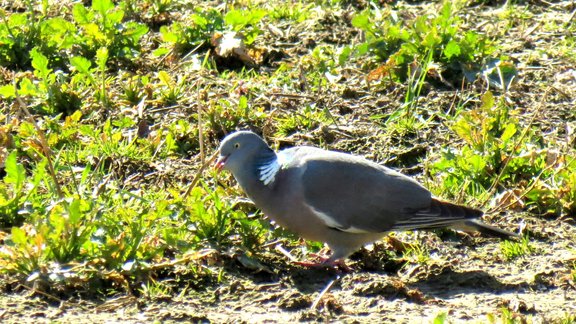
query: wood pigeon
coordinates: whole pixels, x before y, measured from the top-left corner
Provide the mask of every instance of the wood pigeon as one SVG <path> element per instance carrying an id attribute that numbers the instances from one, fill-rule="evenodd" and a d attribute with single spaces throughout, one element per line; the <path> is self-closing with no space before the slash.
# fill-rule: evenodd
<path id="1" fill-rule="evenodd" d="M 345 266 L 344 259 L 362 246 L 380 239 L 387 232 L 405 230 L 425 230 L 448 227 L 464 231 L 478 231 L 484 234 L 505 239 L 519 235 L 476 221 L 483 213 L 479 210 L 438 200 L 428 190 L 412 179 L 400 173 L 358 156 L 306 146 L 294 147 L 275 153 L 261 137 L 251 131 L 239 131 L 229 135 L 221 142 L 216 169 L 230 171 L 247 195 L 263 213 L 278 224 L 308 240 L 325 242 L 333 253 L 320 264 L 329 266 L 340 265 Z"/>

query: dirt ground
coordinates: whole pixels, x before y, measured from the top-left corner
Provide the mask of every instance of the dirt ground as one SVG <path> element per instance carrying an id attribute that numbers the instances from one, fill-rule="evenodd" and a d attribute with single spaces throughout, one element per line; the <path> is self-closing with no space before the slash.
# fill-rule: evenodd
<path id="1" fill-rule="evenodd" d="M 484 218 L 487 222 L 515 231 L 522 222 L 531 233 L 532 254 L 509 261 L 503 258 L 498 240 L 460 234 L 439 235 L 434 233 L 396 234 L 397 238 L 406 243 L 422 242 L 430 254 L 430 260 L 424 263 L 389 260 L 386 250 L 394 248 L 390 241 L 383 241 L 353 255 L 349 263 L 354 271 L 345 273 L 322 269 L 304 269 L 292 265 L 270 245 L 259 255 L 257 266 L 249 265 L 240 257 L 214 251 L 217 262 L 203 265 L 207 272 L 223 274 L 223 280 L 198 287 L 178 281 L 177 293 L 152 298 L 138 297 L 123 294 L 107 296 L 68 295 L 64 298 L 39 293 L 12 282 L 8 277 L 3 279 L 3 293 L 0 297 L 0 323 L 57 323 L 242 322 L 246 323 L 304 321 L 430 323 L 440 314 L 446 313 L 448 322 L 488 322 L 503 317 L 536 323 L 567 322 L 576 315 L 576 289 L 572 273 L 576 259 L 576 224 L 573 214 L 563 218 L 539 217 L 533 214 L 504 211 Z M 511 57 L 520 62 L 518 81 L 509 96 L 527 116 L 545 110 L 545 117 L 537 123 L 552 136 L 561 136 L 563 129 L 576 122 L 576 58 L 553 52 L 567 36 L 563 30 L 551 31 L 545 28 L 551 20 L 573 22 L 575 2 L 528 1 L 519 5 L 531 18 L 510 28 L 504 45 Z M 280 145 L 285 146 L 302 143 L 317 144 L 320 136 L 331 148 L 357 153 L 416 176 L 423 170 L 417 159 L 425 155 L 427 149 L 448 144 L 452 139 L 445 137 L 446 130 L 430 130 L 407 139 L 382 137 L 383 129 L 369 118 L 376 111 L 391 111 L 403 101 L 401 92 L 376 93 L 367 88 L 360 74 L 351 73 L 347 80 L 351 93 L 331 93 L 329 88 L 320 93 L 305 93 L 297 99 L 272 101 L 273 95 L 259 99 L 280 110 L 291 105 L 319 101 L 338 117 L 338 127 L 321 129 L 309 134 L 296 134 Z M 292 29 L 287 37 L 313 38 L 320 43 L 344 42 L 359 35 L 348 23 L 354 6 L 315 24 L 323 28 L 306 30 Z M 503 3 L 471 5 L 463 10 L 470 26 L 480 22 L 488 28 L 501 28 L 497 13 Z M 428 106 L 450 107 L 454 99 L 449 90 L 430 87 L 420 102 L 424 109 Z M 295 44 L 282 49 L 291 57 L 307 49 Z M 536 48 L 547 52 L 547 60 L 534 58 Z M 407 5 L 418 13 L 428 5 Z M 544 92 L 548 93 L 546 102 L 541 102 Z"/>
<path id="2" fill-rule="evenodd" d="M 122 296 L 96 301 L 74 298 L 58 301 L 33 293 L 0 296 L 0 319 L 6 323 L 40 323 L 44 322 L 99 323 L 121 322 L 126 323 L 173 322 L 279 322 L 302 321 L 383 322 L 416 323 L 431 322 L 439 314 L 446 313 L 450 322 L 485 322 L 502 316 L 502 310 L 509 310 L 511 318 L 536 323 L 560 322 L 576 312 L 576 290 L 569 278 L 568 266 L 574 259 L 576 226 L 556 221 L 542 221 L 528 224 L 545 237 L 532 241 L 536 251 L 534 255 L 509 262 L 503 260 L 496 240 L 463 236 L 442 240 L 432 233 L 420 233 L 416 239 L 425 241 L 431 252 L 432 259 L 424 265 L 410 264 L 394 272 L 390 271 L 384 250 L 391 247 L 386 243 L 377 243 L 370 251 L 364 250 L 354 255 L 350 264 L 354 271 L 350 273 L 339 273 L 330 270 L 304 269 L 287 265 L 285 261 L 272 261 L 267 270 L 254 271 L 241 266 L 240 262 L 232 262 L 226 266 L 226 285 L 216 285 L 197 291 L 182 291 L 181 294 L 151 299 Z M 327 292 L 320 294 L 329 285 Z M 411 240 L 408 235 L 403 240 Z"/>

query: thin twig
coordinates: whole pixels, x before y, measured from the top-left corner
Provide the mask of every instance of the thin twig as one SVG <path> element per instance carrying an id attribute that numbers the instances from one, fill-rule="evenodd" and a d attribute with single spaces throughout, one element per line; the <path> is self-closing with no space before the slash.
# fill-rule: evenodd
<path id="1" fill-rule="evenodd" d="M 285 97 L 293 99 L 303 98 L 308 99 L 318 99 L 315 97 L 307 95 L 293 94 L 276 93 L 272 93 L 269 95 L 280 97 Z"/>
<path id="2" fill-rule="evenodd" d="M 199 146 L 201 163 L 204 164 L 205 160 L 204 143 L 203 129 L 202 108 L 202 103 L 204 102 L 200 97 L 200 89 L 197 83 L 197 97 L 198 101 L 197 110 L 197 114 L 198 134 Z"/>
<path id="3" fill-rule="evenodd" d="M 270 247 L 274 245 L 277 245 L 284 241 L 283 239 L 276 239 L 276 240 L 266 243 L 265 243 L 259 247 L 262 249 L 262 250 Z"/>
<path id="4" fill-rule="evenodd" d="M 540 28 L 541 22 L 542 21 L 539 21 L 535 24 L 530 28 L 529 28 L 523 36 L 523 37 L 527 37 L 533 33 L 539 26 Z"/>
<path id="5" fill-rule="evenodd" d="M 198 170 L 196 175 L 187 189 L 182 199 L 186 199 L 186 198 L 197 184 L 199 182 L 200 178 L 202 175 L 205 168 L 215 160 L 218 155 L 218 153 L 216 150 L 209 159 L 204 162 Z"/>
<path id="6" fill-rule="evenodd" d="M 313 303 L 310 308 L 311 310 L 315 310 L 318 306 L 318 305 L 324 296 L 332 287 L 336 281 L 340 279 L 340 276 L 337 276 L 336 278 L 329 282 L 327 286 L 322 290 Z"/>
<path id="7" fill-rule="evenodd" d="M 569 27 L 568 26 L 570 23 L 574 18 L 576 14 L 576 9 L 574 9 L 571 14 L 568 18 L 565 23 L 565 27 Z"/>
<path id="8" fill-rule="evenodd" d="M 79 308 L 85 311 L 88 311 L 89 309 L 79 304 L 66 301 L 47 293 L 32 287 L 30 287 L 24 284 L 20 283 L 19 284 L 20 286 L 34 293 L 36 293 L 65 305 L 66 305 Z"/>
<path id="9" fill-rule="evenodd" d="M 280 244 L 277 244 L 274 248 L 285 256 L 291 261 L 293 262 L 297 262 L 298 261 L 295 257 L 290 254 L 290 252 L 283 248 L 284 247 Z"/>
<path id="10" fill-rule="evenodd" d="M 44 155 L 47 161 L 48 168 L 51 176 L 53 179 L 56 191 L 60 199 L 64 197 L 63 193 L 57 179 L 54 168 L 49 147 L 44 133 L 41 129 L 36 122 L 34 118 L 29 111 L 26 104 L 19 95 L 19 93 L 15 86 L 15 92 L 16 100 L 20 108 L 24 113 L 29 122 L 34 125 L 35 129 L 37 130 L 40 141 Z"/>
<path id="11" fill-rule="evenodd" d="M 486 213 L 489 214 L 493 213 L 501 209 L 504 210 L 519 202 L 523 198 L 533 189 L 544 173 L 545 172 L 553 168 L 554 166 L 555 165 L 551 165 L 541 170 L 541 171 L 532 181 L 531 185 L 527 188 L 525 189 L 523 193 L 516 197 L 514 197 L 515 201 L 510 202 L 507 204 L 503 206 L 500 204 L 487 211 Z"/>

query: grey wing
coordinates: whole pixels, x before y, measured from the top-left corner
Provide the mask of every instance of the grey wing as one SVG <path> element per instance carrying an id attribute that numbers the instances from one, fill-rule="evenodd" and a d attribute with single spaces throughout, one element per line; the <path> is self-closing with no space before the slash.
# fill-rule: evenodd
<path id="1" fill-rule="evenodd" d="M 365 160 L 341 154 L 330 155 L 319 158 L 310 158 L 305 163 L 305 170 L 302 175 L 302 183 L 305 201 L 329 226 L 339 230 L 358 233 L 375 232 L 383 232 L 397 229 L 424 228 L 423 224 L 428 223 L 428 218 L 437 221 L 438 215 L 430 215 L 429 210 L 432 199 L 429 191 L 411 179 L 396 172 Z"/>

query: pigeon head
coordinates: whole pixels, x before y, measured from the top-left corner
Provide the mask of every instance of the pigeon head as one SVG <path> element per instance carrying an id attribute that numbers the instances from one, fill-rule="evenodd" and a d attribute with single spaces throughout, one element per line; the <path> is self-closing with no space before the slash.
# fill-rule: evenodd
<path id="1" fill-rule="evenodd" d="M 274 158 L 275 154 L 271 148 L 267 145 L 261 137 L 254 133 L 249 131 L 240 131 L 228 135 L 222 142 L 219 148 L 219 157 L 216 165 L 216 169 L 220 170 L 224 169 L 229 171 L 236 175 L 240 173 L 247 168 L 256 163 L 256 161 L 267 158 Z"/>

